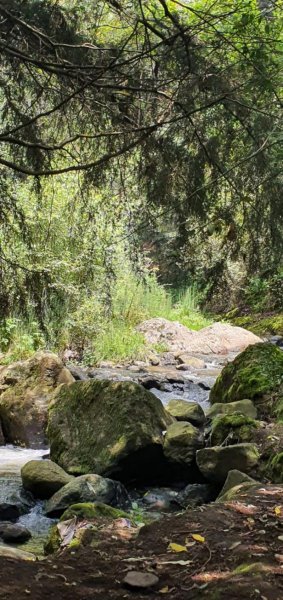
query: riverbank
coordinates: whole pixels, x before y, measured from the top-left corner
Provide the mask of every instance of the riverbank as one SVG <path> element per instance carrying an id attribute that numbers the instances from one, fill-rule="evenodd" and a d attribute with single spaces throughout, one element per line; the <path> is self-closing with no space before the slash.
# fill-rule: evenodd
<path id="1" fill-rule="evenodd" d="M 104 531 L 91 547 L 73 548 L 56 557 L 35 563 L 1 559 L 1 579 L 0 598 L 4 600 L 33 598 L 31 600 L 91 600 L 122 599 L 149 600 L 165 597 L 175 600 L 207 599 L 212 600 L 237 600 L 256 599 L 279 600 L 283 593 L 283 581 L 282 524 L 283 510 L 277 508 L 283 505 L 283 485 L 275 486 L 262 486 L 239 495 L 236 501 L 219 504 L 213 504 L 193 510 L 188 510 L 181 515 L 165 517 L 160 521 L 145 527 L 136 539 L 124 539 L 111 531 L 107 538 Z M 144 590 L 127 588 L 123 581 L 127 574 L 132 571 L 155 574 L 158 579 L 155 587 Z M 183 546 L 184 552 L 175 552 L 171 543 Z"/>

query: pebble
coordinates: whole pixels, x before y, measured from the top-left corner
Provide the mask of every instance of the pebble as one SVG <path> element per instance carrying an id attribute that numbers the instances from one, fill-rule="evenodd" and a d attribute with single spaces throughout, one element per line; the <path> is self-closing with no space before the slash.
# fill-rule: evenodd
<path id="1" fill-rule="evenodd" d="M 127 587 L 141 589 L 146 589 L 151 588 L 157 585 L 159 581 L 158 577 L 152 573 L 146 572 L 132 571 L 127 573 L 126 577 L 124 578 L 123 582 Z"/>

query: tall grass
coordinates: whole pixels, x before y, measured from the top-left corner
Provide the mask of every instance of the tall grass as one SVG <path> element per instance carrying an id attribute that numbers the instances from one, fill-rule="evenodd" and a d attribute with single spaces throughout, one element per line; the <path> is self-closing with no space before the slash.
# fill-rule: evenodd
<path id="1" fill-rule="evenodd" d="M 25 322 L 18 318 L 8 320 L 2 328 L 2 340 L 6 341 L 2 349 L 9 352 L 4 358 L 4 362 L 26 358 L 39 348 L 46 346 L 55 351 L 59 352 L 69 346 L 79 351 L 80 355 L 87 364 L 95 364 L 103 360 L 119 361 L 136 358 L 143 358 L 149 349 L 142 335 L 136 331 L 135 326 L 145 320 L 156 317 L 161 317 L 171 321 L 177 321 L 191 329 L 198 330 L 211 323 L 199 310 L 199 294 L 197 288 L 193 285 L 181 290 L 172 290 L 159 284 L 154 275 L 149 275 L 144 279 L 139 279 L 129 270 L 118 277 L 112 291 L 112 303 L 111 312 L 106 315 L 104 303 L 97 293 L 82 298 L 76 309 L 67 314 L 58 329 L 58 320 L 55 315 L 48 325 L 48 340 L 44 340 L 44 336 L 40 332 L 37 323 L 32 318 Z"/>

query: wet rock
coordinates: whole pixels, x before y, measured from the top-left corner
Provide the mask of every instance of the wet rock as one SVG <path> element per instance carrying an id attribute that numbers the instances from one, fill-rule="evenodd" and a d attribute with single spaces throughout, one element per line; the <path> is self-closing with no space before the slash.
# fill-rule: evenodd
<path id="1" fill-rule="evenodd" d="M 8 543 L 12 543 L 19 544 L 25 542 L 31 538 L 31 532 L 26 528 L 22 526 L 14 524 L 10 524 L 3 527 L 0 534 L 4 542 Z"/>
<path id="2" fill-rule="evenodd" d="M 244 483 L 257 483 L 257 482 L 246 474 L 235 469 L 229 471 L 223 487 L 220 492 L 218 496 L 217 501 L 221 499 L 229 490 Z"/>
<path id="3" fill-rule="evenodd" d="M 158 469 L 163 452 L 163 433 L 174 420 L 165 410 L 160 400 L 141 386 L 132 382 L 120 382 L 91 380 L 87 382 L 76 382 L 68 386 L 62 386 L 55 395 L 49 410 L 49 419 L 48 432 L 51 450 L 51 459 L 67 471 L 74 474 L 87 473 L 94 473 L 113 476 L 119 473 L 118 479 L 132 477 L 143 477 L 151 471 Z"/>
<path id="4" fill-rule="evenodd" d="M 182 506 L 186 508 L 191 507 L 195 507 L 203 504 L 208 503 L 214 500 L 216 495 L 215 489 L 212 485 L 208 484 L 189 484 L 179 493 L 176 500 Z"/>
<path id="5" fill-rule="evenodd" d="M 192 423 L 178 421 L 169 426 L 164 438 L 164 456 L 171 462 L 181 464 L 191 465 L 195 459 L 196 451 L 204 444 L 203 437 L 200 431 L 191 424 Z"/>
<path id="6" fill-rule="evenodd" d="M 50 460 L 41 461 L 33 460 L 25 464 L 21 470 L 21 475 L 24 489 L 32 493 L 36 497 L 42 499 L 47 499 L 73 479 L 73 477 L 68 474 L 60 467 L 55 463 Z"/>
<path id="7" fill-rule="evenodd" d="M 172 505 L 176 507 L 176 500 L 178 496 L 178 493 L 172 490 L 166 489 L 156 488 L 158 489 L 152 489 L 146 492 L 142 499 L 143 504 L 147 506 L 151 510 L 157 510 L 166 511 L 172 509 Z"/>
<path id="8" fill-rule="evenodd" d="M 221 414 L 224 415 L 231 415 L 237 413 L 244 415 L 253 419 L 257 419 L 257 410 L 252 401 L 248 399 L 244 399 L 238 401 L 226 403 L 225 404 L 217 402 L 213 404 L 207 412 L 206 416 L 209 420 Z"/>
<path id="9" fill-rule="evenodd" d="M 71 504 L 94 502 L 100 502 L 115 506 L 124 506 L 128 503 L 129 499 L 126 489 L 121 483 L 93 474 L 89 474 L 75 478 L 70 482 L 54 494 L 47 502 L 45 510 L 46 515 L 50 517 L 55 517 L 60 516 Z"/>
<path id="10" fill-rule="evenodd" d="M 17 362 L 3 368 L 0 373 L 0 418 L 6 443 L 38 448 L 45 446 L 47 442 L 45 431 L 47 423 L 47 410 L 50 399 L 56 387 L 63 383 L 72 383 L 74 379 L 57 355 L 50 352 L 39 351 L 31 358 L 25 361 Z"/>
<path id="11" fill-rule="evenodd" d="M 198 450 L 196 454 L 196 460 L 199 470 L 205 478 L 213 483 L 224 483 L 229 471 L 235 469 L 249 474 L 257 464 L 260 456 L 256 445 L 248 443 L 243 443 L 225 447 L 217 446 Z"/>
<path id="12" fill-rule="evenodd" d="M 125 586 L 134 589 L 146 589 L 155 587 L 159 582 L 159 578 L 154 574 L 150 572 L 130 571 L 124 578 L 123 583 Z"/>
<path id="13" fill-rule="evenodd" d="M 166 409 L 170 415 L 177 419 L 179 421 L 187 421 L 191 423 L 196 426 L 200 426 L 204 424 L 205 420 L 205 415 L 203 410 L 200 405 L 195 402 L 190 402 L 179 399 L 171 399 L 166 407 Z"/>
<path id="14" fill-rule="evenodd" d="M 0 502 L 0 521 L 16 521 L 19 517 L 21 513 L 20 511 L 20 507 L 15 504 L 13 504 L 6 502 Z"/>
<path id="15" fill-rule="evenodd" d="M 282 378 L 283 368 L 283 353 L 279 348 L 269 343 L 263 343 L 248 347 L 243 353 L 236 357 L 234 361 L 226 366 L 217 380 L 210 394 L 210 400 L 212 404 L 220 402 L 225 404 L 248 398 L 253 401 L 261 417 L 269 417 L 273 416 L 279 419 L 283 417 L 283 382 Z"/>
<path id="16" fill-rule="evenodd" d="M 10 478 L 6 477 L 0 477 L 0 520 L 5 521 L 14 521 L 21 515 L 28 513 L 34 505 L 34 500 L 31 494 L 25 491 L 21 486 L 21 481 L 20 477 L 14 477 Z"/>

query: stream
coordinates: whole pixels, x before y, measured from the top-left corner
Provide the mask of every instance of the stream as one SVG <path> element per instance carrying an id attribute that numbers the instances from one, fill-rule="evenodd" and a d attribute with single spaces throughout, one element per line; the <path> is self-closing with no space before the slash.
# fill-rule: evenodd
<path id="1" fill-rule="evenodd" d="M 161 400 L 164 406 L 173 398 L 199 403 L 205 411 L 209 406 L 209 392 L 228 357 L 209 357 L 205 356 L 205 366 L 201 369 L 191 369 L 187 371 L 178 371 L 172 366 L 150 367 L 133 370 L 129 368 L 103 368 L 89 370 L 87 374 L 90 378 L 120 380 L 131 380 L 141 383 Z M 55 521 L 44 516 L 44 502 L 32 501 L 22 489 L 20 473 L 22 466 L 30 460 L 41 460 L 48 455 L 48 449 L 28 449 L 8 445 L 0 447 L 0 509 L 6 503 L 24 499 L 28 504 L 27 512 L 17 519 L 17 524 L 24 526 L 32 533 L 32 539 L 20 545 L 21 549 L 34 553 L 39 556 L 43 556 L 43 545 L 49 529 Z M 173 498 L 177 494 L 176 490 L 161 489 L 156 488 L 133 493 L 132 498 L 137 506 L 141 504 L 140 500 L 146 492 L 159 498 L 159 494 Z M 0 520 L 5 520 L 0 515 Z M 234 355 L 228 358 L 232 360 Z M 1 542 L 0 547 L 5 543 Z"/>

